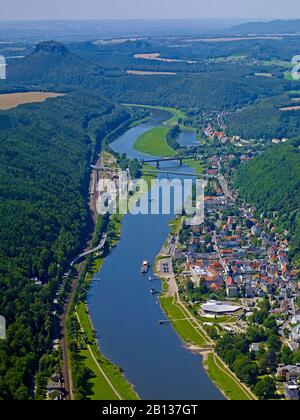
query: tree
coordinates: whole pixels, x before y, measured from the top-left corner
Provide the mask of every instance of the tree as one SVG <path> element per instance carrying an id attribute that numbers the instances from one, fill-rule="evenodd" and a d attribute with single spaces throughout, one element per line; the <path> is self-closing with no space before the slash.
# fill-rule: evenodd
<path id="1" fill-rule="evenodd" d="M 266 319 L 263 325 L 268 330 L 269 334 L 276 335 L 278 334 L 278 326 L 276 320 L 277 319 L 273 316 L 269 316 L 268 319 Z"/>
<path id="2" fill-rule="evenodd" d="M 257 363 L 259 371 L 259 374 L 262 375 L 266 374 L 270 372 L 275 372 L 278 364 L 278 354 L 276 353 L 272 350 L 267 351 L 263 349 L 261 349 L 258 354 L 257 357 Z"/>
<path id="3" fill-rule="evenodd" d="M 288 365 L 293 363 L 293 353 L 290 348 L 286 345 L 285 344 L 282 348 L 281 354 L 280 357 L 281 363 L 285 364 L 283 365 Z"/>
<path id="4" fill-rule="evenodd" d="M 257 383 L 254 389 L 255 393 L 261 401 L 262 400 L 268 400 L 273 399 L 276 391 L 276 384 L 273 378 L 269 377 L 264 377 Z"/>
<path id="5" fill-rule="evenodd" d="M 268 343 L 269 350 L 274 352 L 275 353 L 279 353 L 281 349 L 282 345 L 281 340 L 277 335 L 274 334 L 270 336 L 267 343 Z"/>
<path id="6" fill-rule="evenodd" d="M 255 384 L 257 380 L 258 370 L 257 366 L 251 360 L 249 356 L 246 356 L 240 355 L 233 364 L 233 368 L 239 378 L 244 382 L 249 385 L 253 385 Z"/>
<path id="7" fill-rule="evenodd" d="M 257 343 L 265 341 L 267 338 L 263 327 L 253 325 L 249 327 L 247 331 L 246 336 L 250 343 Z"/>

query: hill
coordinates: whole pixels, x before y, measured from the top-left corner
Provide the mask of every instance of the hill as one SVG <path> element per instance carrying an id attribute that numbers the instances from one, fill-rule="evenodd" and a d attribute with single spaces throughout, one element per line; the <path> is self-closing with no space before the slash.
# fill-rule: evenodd
<path id="1" fill-rule="evenodd" d="M 296 33 L 300 33 L 300 19 L 295 20 L 276 20 L 268 22 L 251 22 L 243 24 L 238 25 L 231 28 L 227 31 L 228 33 L 239 34 L 275 34 Z"/>
<path id="2" fill-rule="evenodd" d="M 98 95 L 82 91 L 40 104 L 24 105 L 12 110 L 0 113 L 0 262 L 0 312 L 7 320 L 7 340 L 0 340 L 0 400 L 29 399 L 33 397 L 34 379 L 37 387 L 35 398 L 40 398 L 41 385 L 47 376 L 46 372 L 53 361 L 49 355 L 52 348 L 52 303 L 58 286 L 71 258 L 79 252 L 87 236 L 90 218 L 86 203 L 89 180 L 89 168 L 95 148 L 100 146 L 101 140 L 107 133 L 128 119 L 128 114 L 116 108 L 109 102 Z M 60 51 L 64 57 L 65 51 Z"/>
<path id="3" fill-rule="evenodd" d="M 70 53 L 64 45 L 54 41 L 47 41 L 37 44 L 33 53 L 21 59 L 15 61 L 7 67 L 7 80 L 11 84 L 38 85 L 54 85 L 58 86 L 63 85 L 79 85 L 84 75 L 88 75 L 92 66 L 77 56 Z"/>
<path id="4" fill-rule="evenodd" d="M 246 107 L 241 111 L 229 114 L 226 118 L 226 122 L 229 136 L 238 134 L 247 139 L 252 139 L 250 138 L 270 140 L 274 138 L 281 138 L 285 137 L 290 138 L 300 135 L 300 114 L 298 110 L 292 110 L 288 112 L 281 111 L 280 108 L 295 105 L 290 95 L 283 95 L 273 98 L 266 98 L 253 105 Z"/>
<path id="5" fill-rule="evenodd" d="M 123 103 L 134 103 L 166 106 L 185 109 L 190 108 L 198 108 L 202 111 L 238 109 L 252 103 L 270 94 L 275 95 L 282 94 L 291 82 L 275 78 L 255 77 L 253 66 L 241 65 L 226 63 L 199 63 L 193 73 L 193 65 L 188 72 L 186 63 L 163 63 L 159 62 L 143 64 L 143 60 L 135 60 L 139 70 L 149 70 L 149 65 L 154 66 L 151 70 L 159 72 L 169 70 L 166 66 L 170 66 L 177 74 L 172 76 L 160 75 L 146 77 L 127 74 L 127 68 L 133 68 L 129 63 L 127 58 L 137 51 L 130 48 L 127 44 L 120 47 L 122 54 L 118 55 L 113 47 L 98 48 L 88 43 L 76 48 L 78 55 L 72 53 L 61 44 L 52 41 L 38 44 L 33 53 L 22 59 L 16 60 L 8 66 L 7 81 L 0 82 L 0 87 L 8 85 L 23 87 L 33 90 L 39 89 L 63 92 L 80 88 L 88 89 L 100 93 L 114 102 Z M 95 58 L 92 63 L 90 58 L 93 54 L 88 53 L 92 49 L 95 53 Z"/>
<path id="6" fill-rule="evenodd" d="M 248 163 L 241 165 L 238 171 L 235 181 L 236 186 L 239 190 L 240 194 L 245 200 L 258 208 L 262 212 L 267 212 L 270 217 L 274 212 L 278 212 L 277 226 L 283 233 L 287 228 L 291 242 L 290 254 L 291 258 L 297 258 L 300 263 L 300 216 L 299 212 L 300 194 L 300 152 L 299 147 L 300 141 L 297 139 L 292 142 L 272 147 Z"/>

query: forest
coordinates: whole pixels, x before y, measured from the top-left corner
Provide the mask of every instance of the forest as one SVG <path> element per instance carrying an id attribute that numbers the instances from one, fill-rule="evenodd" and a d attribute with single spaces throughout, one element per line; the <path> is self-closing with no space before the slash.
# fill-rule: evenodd
<path id="1" fill-rule="evenodd" d="M 61 277 L 67 268 L 71 258 L 79 251 L 89 232 L 90 219 L 86 201 L 89 178 L 89 167 L 95 146 L 111 128 L 120 125 L 130 117 L 127 113 L 116 108 L 108 101 L 90 92 L 86 95 L 83 91 L 37 105 L 26 105 L 13 110 L 1 113 L 0 126 L 0 215 L 1 219 L 0 232 L 0 312 L 6 319 L 8 327 L 7 340 L 0 342 L 0 399 L 33 399 L 33 376 L 43 368 L 41 357 L 51 353 L 52 337 L 51 303 Z M 94 141 L 88 135 L 90 124 L 96 118 L 98 122 Z"/>
<path id="2" fill-rule="evenodd" d="M 56 42 L 43 42 L 25 58 L 16 60 L 8 67 L 8 81 L 0 81 L 0 93 L 34 90 L 52 90 L 65 93 L 64 97 L 36 105 L 26 105 L 10 111 L 0 112 L 0 261 L 0 314 L 6 317 L 8 325 L 7 340 L 0 342 L 0 399 L 30 399 L 34 397 L 34 378 L 41 376 L 49 363 L 47 359 L 52 349 L 52 302 L 62 275 L 88 235 L 91 221 L 86 202 L 90 163 L 94 161 L 103 139 L 106 147 L 116 134 L 129 127 L 132 122 L 148 116 L 136 110 L 133 119 L 125 109 L 112 104 L 130 103 L 169 106 L 187 111 L 188 115 L 198 114 L 202 119 L 204 112 L 225 111 L 229 113 L 227 123 L 230 134 L 261 138 L 300 136 L 299 112 L 281 112 L 278 107 L 289 104 L 288 91 L 299 90 L 300 84 L 284 79 L 281 67 L 271 68 L 272 77 L 257 77 L 254 73 L 269 71 L 269 67 L 254 61 L 273 58 L 286 59 L 299 47 L 299 40 L 288 42 L 262 41 L 209 44 L 180 42 L 177 48 L 170 48 L 171 40 L 129 43 L 119 46 L 100 46 L 90 43 L 69 44 L 67 48 Z M 276 223 L 283 233 L 286 229 L 291 240 L 290 258 L 299 258 L 300 248 L 299 186 L 300 182 L 299 141 L 296 137 L 292 142 L 271 148 L 249 163 L 240 165 L 235 182 L 242 197 L 269 215 L 278 212 Z M 226 355 L 227 347 L 235 347 L 249 359 L 248 349 L 244 351 L 244 338 L 235 342 L 230 336 L 218 345 L 219 353 L 247 383 L 256 387 L 259 371 L 246 372 L 242 369 L 245 360 L 240 354 Z M 158 47 L 163 56 L 180 60 L 200 60 L 196 63 L 176 62 L 169 63 L 134 59 L 136 53 L 155 53 Z M 174 71 L 177 75 L 147 77 L 126 74 L 129 67 L 141 70 Z M 118 161 L 121 167 L 129 166 L 133 177 L 140 173 L 140 165 L 138 161 L 128 162 L 127 156 L 120 156 Z M 168 141 L 175 145 L 178 127 L 168 135 Z M 232 56 L 246 55 L 232 62 Z"/>
<path id="3" fill-rule="evenodd" d="M 271 140 L 274 138 L 292 138 L 300 135 L 300 114 L 299 110 L 281 111 L 280 108 L 282 108 L 295 105 L 289 95 L 282 95 L 273 99 L 267 98 L 262 100 L 258 103 L 245 108 L 237 112 L 232 113 L 227 116 L 226 121 L 229 135 L 239 135 L 246 139 L 256 139 Z"/>
<path id="4" fill-rule="evenodd" d="M 271 147 L 251 161 L 240 166 L 236 176 L 235 183 L 242 198 L 257 207 L 260 212 L 263 212 L 273 220 L 274 211 L 277 215 L 275 222 L 280 232 L 283 233 L 287 230 L 289 239 L 291 239 L 290 256 L 299 266 L 300 244 L 300 216 L 299 212 L 300 194 L 300 136 L 287 143 Z"/>
<path id="5" fill-rule="evenodd" d="M 80 48 L 80 55 L 75 54 L 59 43 L 51 42 L 45 42 L 38 45 L 33 53 L 24 58 L 13 63 L 8 69 L 8 79 L 12 85 L 22 87 L 30 85 L 37 85 L 40 89 L 44 88 L 63 92 L 80 88 L 89 89 L 99 93 L 117 103 L 130 103 L 169 106 L 186 110 L 197 108 L 201 111 L 233 111 L 257 102 L 265 97 L 282 95 L 287 91 L 292 89 L 292 83 L 282 77 L 256 77 L 255 73 L 270 70 L 262 65 L 253 66 L 248 63 L 220 62 L 201 62 L 189 65 L 183 62 L 174 62 L 168 63 L 157 61 L 136 59 L 132 56 L 141 49 L 131 45 L 128 51 L 122 53 L 122 45 L 117 52 L 111 47 L 107 49 L 98 47 L 98 54 L 95 45 L 82 44 Z M 160 75 L 152 77 L 131 75 L 127 74 L 127 69 L 176 72 L 172 76 Z M 89 59 L 93 53 L 87 54 L 91 49 L 96 57 L 101 55 L 102 59 L 98 61 Z M 0 82 L 0 88 L 6 84 Z"/>

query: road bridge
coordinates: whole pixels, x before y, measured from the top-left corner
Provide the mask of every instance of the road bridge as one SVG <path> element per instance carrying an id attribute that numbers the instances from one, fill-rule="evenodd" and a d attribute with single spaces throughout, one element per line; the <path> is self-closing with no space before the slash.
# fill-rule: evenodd
<path id="1" fill-rule="evenodd" d="M 72 267 L 77 263 L 89 255 L 99 251 L 103 249 L 105 245 L 107 237 L 107 233 L 105 233 L 102 237 L 100 242 L 98 246 L 77 256 L 71 263 L 71 267 Z"/>
<path id="2" fill-rule="evenodd" d="M 166 162 L 170 162 L 174 161 L 174 162 L 178 161 L 181 167 L 183 164 L 183 160 L 189 159 L 193 159 L 195 158 L 194 156 L 180 157 L 176 156 L 178 157 L 171 157 L 147 159 L 141 159 L 141 163 L 143 164 L 152 163 L 156 163 L 156 167 L 159 168 L 161 163 Z"/>
<path id="3" fill-rule="evenodd" d="M 143 174 L 158 175 L 158 174 L 173 175 L 183 176 L 195 178 L 208 179 L 216 178 L 216 176 L 203 174 L 190 173 L 186 172 L 181 172 L 169 170 L 156 170 L 144 169 L 142 170 Z"/>

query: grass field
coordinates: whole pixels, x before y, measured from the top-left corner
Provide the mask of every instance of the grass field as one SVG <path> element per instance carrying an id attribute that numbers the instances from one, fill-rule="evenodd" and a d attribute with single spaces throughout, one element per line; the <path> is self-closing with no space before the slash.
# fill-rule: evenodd
<path id="1" fill-rule="evenodd" d="M 142 178 L 147 184 L 149 189 L 151 186 L 151 184 L 153 180 L 156 180 L 156 175 L 147 175 L 143 174 Z M 143 167 L 144 170 L 152 170 L 155 168 L 149 164 L 144 164 Z"/>
<path id="2" fill-rule="evenodd" d="M 292 73 L 290 71 L 286 71 L 284 74 L 284 78 L 289 81 L 295 81 L 295 79 L 293 77 Z"/>
<path id="3" fill-rule="evenodd" d="M 153 71 L 149 71 L 131 70 L 127 70 L 127 74 L 129 75 L 146 76 L 172 76 L 178 74 L 175 72 L 171 72 Z"/>
<path id="4" fill-rule="evenodd" d="M 173 115 L 172 116 L 165 124 L 169 126 L 173 126 L 179 124 L 179 119 L 183 120 L 187 118 L 186 114 L 182 111 L 178 109 L 170 107 L 156 106 L 147 105 L 131 104 L 123 104 L 127 106 L 146 108 L 151 109 L 155 109 L 168 112 Z"/>
<path id="5" fill-rule="evenodd" d="M 271 78 L 273 77 L 272 73 L 255 73 L 255 76 L 260 77 L 266 77 Z"/>
<path id="6" fill-rule="evenodd" d="M 95 339 L 91 323 L 84 303 L 80 303 L 76 309 L 79 321 L 84 333 L 85 339 L 89 346 L 81 351 L 80 355 L 84 358 L 84 363 L 93 373 L 93 378 L 90 379 L 90 398 L 93 400 L 120 400 L 120 398 L 124 400 L 137 400 L 138 398 L 131 386 L 125 379 L 120 369 L 114 365 L 101 355 L 98 349 L 98 345 Z"/>
<path id="7" fill-rule="evenodd" d="M 171 227 L 171 234 L 173 235 L 177 235 L 179 232 L 181 228 L 183 222 L 183 218 L 181 216 L 177 216 L 174 220 L 169 223 L 170 229 Z"/>
<path id="8" fill-rule="evenodd" d="M 162 107 L 162 110 L 169 112 L 173 115 L 172 118 L 167 121 L 166 124 L 171 126 L 178 125 L 179 125 L 179 120 L 183 120 L 187 118 L 185 113 L 182 111 L 178 109 L 167 107 Z"/>
<path id="9" fill-rule="evenodd" d="M 79 302 L 76 307 L 76 313 L 82 332 L 82 348 L 80 352 L 80 356 L 85 366 L 90 369 L 92 373 L 92 377 L 89 381 L 89 398 L 92 400 L 138 400 L 138 396 L 134 391 L 130 383 L 127 382 L 120 368 L 116 366 L 112 363 L 100 353 L 97 340 L 90 319 L 85 302 Z M 90 269 L 87 273 L 84 281 L 88 286 L 95 275 L 101 268 L 105 258 L 100 258 L 94 257 L 92 265 Z M 112 242 L 114 246 L 117 242 L 120 234 L 122 216 L 114 215 L 112 218 Z"/>
<path id="10" fill-rule="evenodd" d="M 234 323 L 236 322 L 236 318 L 228 316 L 224 316 L 216 318 L 211 318 L 199 317 L 199 320 L 204 323 L 220 324 L 223 323 Z"/>
<path id="11" fill-rule="evenodd" d="M 164 157 L 171 157 L 176 155 L 176 153 L 173 149 L 169 147 L 166 140 L 166 136 L 169 130 L 168 127 L 160 126 L 152 129 L 139 137 L 133 147 L 140 152 L 148 154 L 153 156 Z"/>
<path id="12" fill-rule="evenodd" d="M 2 94 L 0 96 L 0 110 L 6 110 L 14 108 L 20 105 L 32 103 L 43 102 L 49 98 L 54 98 L 64 96 L 64 94 L 47 92 L 26 92 L 22 93 Z"/>
<path id="13" fill-rule="evenodd" d="M 188 319 L 186 315 L 180 307 L 174 302 L 174 298 L 169 296 L 161 296 L 160 301 L 161 305 L 172 325 L 181 338 L 186 342 L 200 347 L 207 345 L 207 340 L 203 335 L 196 327 L 194 321 Z"/>
<path id="14" fill-rule="evenodd" d="M 123 215 L 121 214 L 113 214 L 110 221 L 109 225 L 108 234 L 108 240 L 110 247 L 115 247 L 119 241 L 121 236 L 121 232 Z"/>
<path id="15" fill-rule="evenodd" d="M 210 353 L 206 361 L 206 367 L 208 371 L 209 376 L 215 383 L 224 393 L 228 399 L 233 400 L 242 400 L 242 401 L 254 399 L 248 391 L 243 389 L 241 385 L 235 380 L 232 373 L 227 369 L 219 358 L 212 353 Z"/>
<path id="16" fill-rule="evenodd" d="M 226 57 L 219 57 L 206 60 L 208 62 L 225 63 L 235 63 L 243 60 L 248 57 L 245 55 L 234 54 Z"/>
<path id="17" fill-rule="evenodd" d="M 268 61 L 264 61 L 261 63 L 265 66 L 275 66 L 279 67 L 290 68 L 294 67 L 295 64 L 291 63 L 291 61 L 274 60 L 270 60 Z"/>

